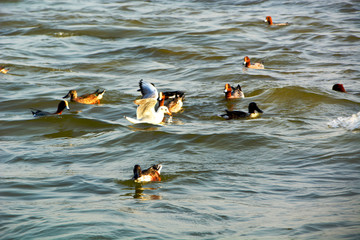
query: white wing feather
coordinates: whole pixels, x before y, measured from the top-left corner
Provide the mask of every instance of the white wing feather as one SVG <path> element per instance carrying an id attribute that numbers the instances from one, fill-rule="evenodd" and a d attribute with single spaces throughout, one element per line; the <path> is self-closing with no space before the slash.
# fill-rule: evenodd
<path id="1" fill-rule="evenodd" d="M 142 80 L 141 79 L 139 83 L 141 94 L 142 92 L 142 98 L 144 99 L 149 98 L 153 98 L 157 99 L 158 97 L 158 92 L 154 85 L 153 85 L 150 83 Z"/>

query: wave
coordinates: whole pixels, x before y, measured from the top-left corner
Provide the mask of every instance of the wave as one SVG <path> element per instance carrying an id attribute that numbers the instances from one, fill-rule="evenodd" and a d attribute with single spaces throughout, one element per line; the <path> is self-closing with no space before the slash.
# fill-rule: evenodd
<path id="1" fill-rule="evenodd" d="M 341 127 L 351 131 L 358 129 L 360 129 L 360 112 L 356 113 L 358 114 L 353 114 L 349 117 L 338 117 L 338 118 L 333 120 L 328 123 L 329 127 L 336 128 L 337 128 Z"/>

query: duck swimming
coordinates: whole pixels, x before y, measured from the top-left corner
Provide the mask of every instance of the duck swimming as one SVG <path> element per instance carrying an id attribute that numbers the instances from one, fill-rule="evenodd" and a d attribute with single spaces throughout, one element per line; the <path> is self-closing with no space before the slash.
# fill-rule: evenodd
<path id="1" fill-rule="evenodd" d="M 166 106 L 171 113 L 177 113 L 181 111 L 182 110 L 183 102 L 185 97 L 185 93 L 181 91 L 170 91 L 168 92 L 160 92 L 159 102 L 159 106 Z"/>
<path id="2" fill-rule="evenodd" d="M 237 87 L 232 87 L 229 83 L 225 84 L 225 88 L 224 91 L 225 95 L 225 99 L 232 99 L 245 98 L 244 93 L 243 93 L 240 85 L 238 83 Z"/>
<path id="3" fill-rule="evenodd" d="M 226 114 L 219 115 L 221 116 L 219 117 L 223 117 L 223 118 L 228 120 L 232 119 L 247 118 L 255 118 L 260 116 L 263 111 L 260 109 L 259 108 L 255 102 L 251 102 L 248 107 L 248 112 L 238 111 L 233 111 L 225 110 L 226 112 Z"/>
<path id="4" fill-rule="evenodd" d="M 70 90 L 67 95 L 62 98 L 69 98 L 70 96 L 70 101 L 72 102 L 76 102 L 84 104 L 100 104 L 100 100 L 102 99 L 105 92 L 105 90 L 101 91 L 98 89 L 93 93 L 89 94 L 85 94 L 79 97 L 77 95 L 77 91 L 75 90 Z"/>
<path id="5" fill-rule="evenodd" d="M 273 23 L 271 16 L 266 16 L 266 19 L 264 21 L 268 23 L 270 25 L 278 26 L 282 26 L 289 25 L 288 23 Z"/>
<path id="6" fill-rule="evenodd" d="M 31 111 L 34 117 L 50 116 L 53 115 L 61 115 L 64 109 L 70 110 L 68 103 L 66 100 L 62 100 L 58 105 L 58 108 L 56 112 L 52 113 L 40 110 L 37 110 Z"/>
<path id="7" fill-rule="evenodd" d="M 244 59 L 244 63 L 242 63 L 246 66 L 244 67 L 255 69 L 264 69 L 264 65 L 261 63 L 257 63 L 251 64 L 250 62 L 250 58 L 247 56 L 245 56 Z"/>
<path id="8" fill-rule="evenodd" d="M 344 84 L 334 84 L 332 88 L 332 90 L 341 92 L 345 92 L 346 94 L 346 91 L 343 85 Z"/>
<path id="9" fill-rule="evenodd" d="M 160 164 L 156 164 L 158 165 L 154 165 L 149 168 L 145 170 L 141 170 L 141 169 L 140 165 L 135 165 L 133 171 L 134 175 L 132 179 L 136 182 L 142 182 L 157 181 L 161 181 L 160 172 L 162 168 L 162 165 Z"/>

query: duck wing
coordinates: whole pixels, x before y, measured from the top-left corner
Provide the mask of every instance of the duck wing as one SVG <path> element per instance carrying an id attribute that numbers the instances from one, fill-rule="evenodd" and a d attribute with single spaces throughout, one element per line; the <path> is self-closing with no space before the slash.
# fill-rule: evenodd
<path id="1" fill-rule="evenodd" d="M 143 122 L 136 119 L 125 116 L 125 119 L 134 124 L 138 124 L 143 123 Z"/>
<path id="2" fill-rule="evenodd" d="M 144 99 L 149 98 L 153 98 L 157 99 L 158 97 L 158 92 L 154 85 L 148 82 L 142 80 L 142 79 L 139 81 L 139 85 L 140 89 L 137 91 L 141 91 L 142 97 Z"/>
<path id="3" fill-rule="evenodd" d="M 153 98 L 146 98 L 142 99 L 138 99 L 133 102 L 138 105 L 137 111 L 136 113 L 138 121 L 140 119 L 153 119 L 155 116 L 155 106 L 157 102 L 157 99 Z"/>
<path id="4" fill-rule="evenodd" d="M 245 118 L 249 115 L 248 113 L 241 111 L 233 111 L 225 110 L 226 112 L 226 114 L 220 115 L 226 119 L 230 119 Z"/>

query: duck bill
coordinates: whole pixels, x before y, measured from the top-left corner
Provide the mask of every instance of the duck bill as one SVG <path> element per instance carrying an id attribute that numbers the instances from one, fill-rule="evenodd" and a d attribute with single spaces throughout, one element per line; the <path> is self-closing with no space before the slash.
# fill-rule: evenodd
<path id="1" fill-rule="evenodd" d="M 64 99 L 70 97 L 69 93 L 63 97 Z"/>
<path id="2" fill-rule="evenodd" d="M 65 103 L 65 107 L 69 112 L 70 108 L 68 102 L 65 100 L 64 99 Z"/>

